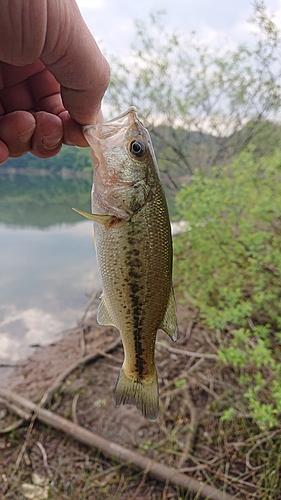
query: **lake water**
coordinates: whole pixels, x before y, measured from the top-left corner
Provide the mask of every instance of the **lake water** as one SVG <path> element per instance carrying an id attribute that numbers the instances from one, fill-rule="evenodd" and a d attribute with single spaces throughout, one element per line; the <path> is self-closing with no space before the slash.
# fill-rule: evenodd
<path id="1" fill-rule="evenodd" d="M 90 212 L 91 173 L 84 178 L 71 177 L 64 179 L 58 176 L 35 174 L 31 175 L 5 174 L 0 168 L 0 383 L 4 365 L 13 364 L 32 353 L 32 345 L 46 345 L 58 340 L 64 331 L 76 326 L 84 311 L 89 298 L 93 292 L 99 292 L 101 288 L 100 277 L 95 255 L 92 224 L 71 210 L 71 206 Z"/>
<path id="2" fill-rule="evenodd" d="M 45 345 L 57 340 L 65 330 L 75 326 L 82 315 L 91 293 L 100 290 L 100 278 L 94 251 L 92 223 L 81 218 L 71 210 L 72 206 L 90 211 L 90 201 L 91 179 L 74 179 L 48 178 L 37 176 L 14 176 L 0 175 L 0 365 L 13 363 L 28 356 L 32 351 L 32 344 Z"/>

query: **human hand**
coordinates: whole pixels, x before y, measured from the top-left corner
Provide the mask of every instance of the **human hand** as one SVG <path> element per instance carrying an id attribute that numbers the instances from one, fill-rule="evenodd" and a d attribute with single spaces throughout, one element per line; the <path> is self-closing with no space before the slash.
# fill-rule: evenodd
<path id="1" fill-rule="evenodd" d="M 109 67 L 87 27 L 74 0 L 0 0 L 1 15 L 0 20 L 0 163 L 4 162 L 10 157 L 18 157 L 29 151 L 41 158 L 53 156 L 59 152 L 62 143 L 83 146 L 88 145 L 84 138 L 79 124 L 86 125 L 95 123 L 100 110 L 101 100 L 109 82 Z"/>

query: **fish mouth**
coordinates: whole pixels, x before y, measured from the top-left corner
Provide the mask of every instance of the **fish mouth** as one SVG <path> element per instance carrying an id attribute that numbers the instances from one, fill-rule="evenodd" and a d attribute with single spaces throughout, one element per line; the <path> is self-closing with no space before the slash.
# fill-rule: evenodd
<path id="1" fill-rule="evenodd" d="M 103 156 L 106 151 L 114 149 L 117 150 L 123 145 L 128 128 L 138 121 L 136 107 L 130 107 L 127 111 L 114 118 L 102 123 L 98 123 L 95 125 L 91 125 L 82 127 L 82 131 L 86 140 L 92 149 L 92 153 L 94 166 L 94 172 L 98 172 L 96 171 L 103 166 L 104 161 Z"/>
<path id="2" fill-rule="evenodd" d="M 98 148 L 106 149 L 107 148 L 119 147 L 123 144 L 125 135 L 129 127 L 137 121 L 137 112 L 135 107 L 130 107 L 127 111 L 114 118 L 102 123 L 98 123 L 95 125 L 84 126 L 82 129 L 85 138 L 96 154 Z"/>

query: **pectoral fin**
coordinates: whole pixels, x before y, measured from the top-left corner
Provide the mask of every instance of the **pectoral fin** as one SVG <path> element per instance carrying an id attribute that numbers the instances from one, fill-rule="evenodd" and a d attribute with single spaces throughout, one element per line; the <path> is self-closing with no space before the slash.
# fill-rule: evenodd
<path id="1" fill-rule="evenodd" d="M 178 334 L 178 327 L 177 320 L 176 307 L 173 287 L 172 287 L 165 315 L 162 322 L 160 326 L 160 328 L 168 334 L 174 342 L 177 340 Z"/>
<path id="2" fill-rule="evenodd" d="M 115 326 L 110 313 L 108 309 L 105 301 L 104 298 L 102 298 L 98 308 L 97 315 L 97 322 L 101 325 L 108 326 L 113 325 L 111 326 Z"/>
<path id="3" fill-rule="evenodd" d="M 107 227 L 108 227 L 112 226 L 116 219 L 116 217 L 112 215 L 102 214 L 91 214 L 84 211 L 73 208 L 72 207 L 73 210 L 88 219 L 98 223 L 102 224 Z"/>

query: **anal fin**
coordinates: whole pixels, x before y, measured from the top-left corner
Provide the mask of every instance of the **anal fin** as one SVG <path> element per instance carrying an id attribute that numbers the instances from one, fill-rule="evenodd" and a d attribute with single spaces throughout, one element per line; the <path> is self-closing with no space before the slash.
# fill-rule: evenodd
<path id="1" fill-rule="evenodd" d="M 97 321 L 100 325 L 109 326 L 115 326 L 110 313 L 108 309 L 105 301 L 103 296 L 102 295 L 101 301 L 98 308 L 97 315 Z"/>
<path id="2" fill-rule="evenodd" d="M 166 311 L 163 319 L 161 324 L 159 328 L 166 332 L 171 338 L 175 343 L 178 337 L 178 330 L 177 317 L 175 300 L 173 287 L 171 287 L 171 290 L 169 299 Z"/>

